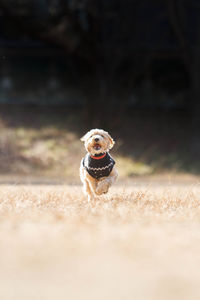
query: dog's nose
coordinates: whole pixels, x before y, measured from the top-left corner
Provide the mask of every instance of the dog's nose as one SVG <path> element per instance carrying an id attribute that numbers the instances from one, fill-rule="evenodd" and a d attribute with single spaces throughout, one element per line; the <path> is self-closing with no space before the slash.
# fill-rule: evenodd
<path id="1" fill-rule="evenodd" d="M 98 142 L 99 140 L 99 138 L 95 138 L 95 142 Z"/>

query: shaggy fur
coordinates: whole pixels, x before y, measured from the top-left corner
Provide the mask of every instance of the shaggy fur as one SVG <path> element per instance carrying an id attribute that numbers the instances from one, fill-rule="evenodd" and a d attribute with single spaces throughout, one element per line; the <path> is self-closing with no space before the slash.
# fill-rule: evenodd
<path id="1" fill-rule="evenodd" d="M 84 167 L 82 162 L 81 160 L 80 171 L 80 177 L 83 184 L 83 190 L 86 195 L 87 195 L 88 199 L 88 201 L 91 201 L 96 196 L 98 196 L 104 194 L 108 192 L 110 186 L 114 183 L 117 178 L 117 172 L 115 166 L 113 168 L 109 176 L 96 179 L 91 176 L 90 175 Z M 115 142 L 114 141 L 110 135 L 105 131 L 101 129 L 92 129 L 84 135 L 81 139 L 85 144 L 85 148 L 87 152 L 91 155 L 92 155 L 109 152 L 109 150 L 113 147 Z M 98 139 L 98 142 L 95 141 Z"/>

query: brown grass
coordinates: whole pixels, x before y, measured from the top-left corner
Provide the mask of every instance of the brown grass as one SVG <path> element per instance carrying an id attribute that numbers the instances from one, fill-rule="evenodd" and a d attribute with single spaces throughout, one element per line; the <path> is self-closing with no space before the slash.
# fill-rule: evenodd
<path id="1" fill-rule="evenodd" d="M 147 299 L 159 300 L 172 299 L 200 299 L 200 186 L 198 184 L 185 186 L 167 186 L 113 187 L 110 193 L 89 206 L 83 197 L 80 186 L 1 186 L 0 191 L 0 299 L 32 300 L 39 299 L 51 300 L 56 299 L 118 300 Z"/>

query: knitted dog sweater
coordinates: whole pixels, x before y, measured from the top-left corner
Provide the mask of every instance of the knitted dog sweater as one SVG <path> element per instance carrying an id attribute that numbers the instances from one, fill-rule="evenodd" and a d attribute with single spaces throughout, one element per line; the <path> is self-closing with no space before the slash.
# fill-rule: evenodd
<path id="1" fill-rule="evenodd" d="M 93 178 L 98 179 L 102 177 L 106 177 L 109 176 L 112 170 L 115 163 L 114 159 L 107 153 L 103 154 L 103 153 L 96 155 L 92 157 L 88 152 L 84 158 L 83 157 L 82 163 L 84 167 L 87 171 Z M 101 157 L 102 155 L 102 159 Z"/>

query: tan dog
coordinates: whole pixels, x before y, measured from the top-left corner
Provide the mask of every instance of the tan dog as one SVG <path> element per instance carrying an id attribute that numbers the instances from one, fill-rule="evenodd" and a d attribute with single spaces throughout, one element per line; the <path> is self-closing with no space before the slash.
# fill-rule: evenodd
<path id="1" fill-rule="evenodd" d="M 114 166 L 115 162 L 108 152 L 113 147 L 115 142 L 107 132 L 101 129 L 92 129 L 84 135 L 81 139 L 85 144 L 86 151 L 88 152 L 81 162 L 80 169 L 80 177 L 83 184 L 83 188 L 84 192 L 88 197 L 88 201 L 92 200 L 96 195 L 101 195 L 107 193 L 109 188 L 115 181 L 117 177 L 117 172 Z"/>

